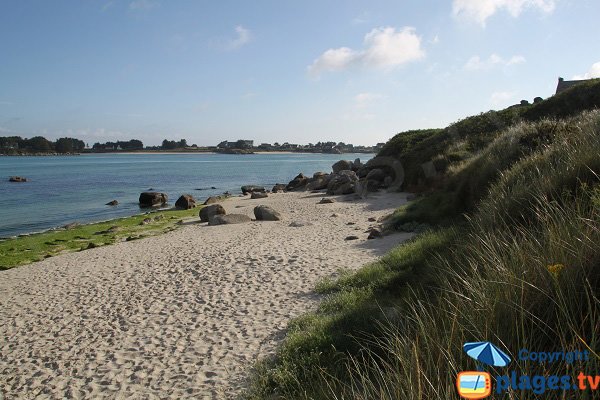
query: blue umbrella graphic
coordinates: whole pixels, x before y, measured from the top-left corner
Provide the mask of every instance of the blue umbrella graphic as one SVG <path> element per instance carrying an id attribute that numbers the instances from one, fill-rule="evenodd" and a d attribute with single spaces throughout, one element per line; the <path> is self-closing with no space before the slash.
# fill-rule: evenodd
<path id="1" fill-rule="evenodd" d="M 492 366 L 503 367 L 507 366 L 511 360 L 509 356 L 490 342 L 472 342 L 468 343 L 465 343 L 463 347 L 464 351 L 471 357 L 481 363 Z"/>

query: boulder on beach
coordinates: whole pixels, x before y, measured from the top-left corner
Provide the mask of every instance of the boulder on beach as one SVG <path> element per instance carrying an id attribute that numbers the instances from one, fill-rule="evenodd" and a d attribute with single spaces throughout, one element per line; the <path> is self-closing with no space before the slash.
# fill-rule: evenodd
<path id="1" fill-rule="evenodd" d="M 251 195 L 251 199 L 261 199 L 269 197 L 267 196 L 269 195 L 265 192 L 252 192 Z"/>
<path id="2" fill-rule="evenodd" d="M 360 159 L 361 158 L 356 158 L 353 163 L 352 166 L 352 170 L 356 172 L 363 168 L 363 165 Z"/>
<path id="3" fill-rule="evenodd" d="M 379 168 L 375 168 L 368 172 L 369 173 L 365 176 L 367 180 L 373 180 L 381 182 L 383 182 L 386 177 L 386 175 L 385 171 Z"/>
<path id="4" fill-rule="evenodd" d="M 212 226 L 215 225 L 238 224 L 250 222 L 252 221 L 250 217 L 244 214 L 229 214 L 225 215 L 219 214 L 217 215 L 213 215 L 210 219 L 208 224 Z"/>
<path id="5" fill-rule="evenodd" d="M 314 178 L 310 180 L 306 187 L 306 190 L 312 191 L 313 190 L 321 190 L 326 189 L 329 182 L 331 178 L 331 176 L 326 174 L 326 175 L 321 176 Z"/>
<path id="6" fill-rule="evenodd" d="M 218 203 L 222 200 L 219 196 L 212 196 L 208 198 L 207 198 L 203 204 L 204 205 L 208 205 Z"/>
<path id="7" fill-rule="evenodd" d="M 352 170 L 353 164 L 351 161 L 347 160 L 340 160 L 332 165 L 332 169 L 334 173 L 336 173 L 347 170 Z"/>
<path id="8" fill-rule="evenodd" d="M 284 184 L 280 184 L 278 183 L 274 185 L 272 189 L 272 193 L 284 192 L 286 189 L 286 185 Z"/>
<path id="9" fill-rule="evenodd" d="M 27 182 L 27 178 L 19 176 L 13 176 L 9 177 L 9 182 L 21 183 L 26 182 Z"/>
<path id="10" fill-rule="evenodd" d="M 348 170 L 343 170 L 339 172 L 334 174 L 328 184 L 327 189 L 327 194 L 334 195 L 345 194 L 349 194 L 353 193 L 355 188 L 355 183 L 359 180 L 355 172 Z"/>
<path id="11" fill-rule="evenodd" d="M 119 204 L 120 203 L 116 200 L 113 200 L 109 202 L 104 205 L 111 206 L 115 206 Z"/>
<path id="12" fill-rule="evenodd" d="M 193 196 L 189 194 L 184 194 L 179 197 L 175 204 L 176 208 L 181 209 L 190 209 L 195 207 L 196 206 L 195 202 L 196 202 Z"/>
<path id="13" fill-rule="evenodd" d="M 141 207 L 150 207 L 163 205 L 167 203 L 168 199 L 167 194 L 159 192 L 142 192 L 139 197 L 139 203 Z"/>
<path id="14" fill-rule="evenodd" d="M 303 190 L 308 183 L 308 178 L 302 173 L 301 173 L 295 177 L 292 181 L 290 181 L 286 187 L 286 190 L 289 191 L 299 190 Z"/>
<path id="15" fill-rule="evenodd" d="M 333 199 L 326 198 L 322 198 L 319 202 L 318 204 L 331 204 L 335 202 Z"/>
<path id="16" fill-rule="evenodd" d="M 241 190 L 244 195 L 245 195 L 249 193 L 258 192 L 265 192 L 265 188 L 263 186 L 251 185 L 245 185 L 241 187 Z"/>
<path id="17" fill-rule="evenodd" d="M 254 208 L 254 214 L 257 220 L 262 221 L 277 221 L 281 220 L 281 214 L 272 208 L 268 206 L 263 205 L 259 205 Z"/>
<path id="18" fill-rule="evenodd" d="M 199 215 L 201 222 L 209 222 L 211 217 L 218 215 L 225 215 L 226 213 L 225 209 L 219 204 L 213 204 L 202 208 L 199 213 Z"/>

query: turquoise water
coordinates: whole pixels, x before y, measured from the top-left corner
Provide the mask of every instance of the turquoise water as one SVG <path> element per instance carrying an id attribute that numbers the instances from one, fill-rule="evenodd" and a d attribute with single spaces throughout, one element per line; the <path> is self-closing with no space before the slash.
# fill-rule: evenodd
<path id="1" fill-rule="evenodd" d="M 330 171 L 332 164 L 340 159 L 351 159 L 360 158 L 364 162 L 374 155 L 356 154 L 333 155 L 327 154 L 265 154 L 243 155 L 203 154 L 87 154 L 82 156 L 62 157 L 0 157 L 0 194 L 2 201 L 0 208 L 0 238 L 45 230 L 74 222 L 85 223 L 132 215 L 142 212 L 138 206 L 138 194 L 151 188 L 168 194 L 171 206 L 182 193 L 189 193 L 201 201 L 210 196 L 228 191 L 238 194 L 241 185 L 248 184 L 264 185 L 269 188 L 276 183 L 286 183 L 301 171 L 308 175 L 318 171 Z M 30 180 L 25 183 L 10 183 L 7 178 L 14 175 L 23 176 Z M 104 205 L 115 198 L 120 204 L 114 207 Z"/>

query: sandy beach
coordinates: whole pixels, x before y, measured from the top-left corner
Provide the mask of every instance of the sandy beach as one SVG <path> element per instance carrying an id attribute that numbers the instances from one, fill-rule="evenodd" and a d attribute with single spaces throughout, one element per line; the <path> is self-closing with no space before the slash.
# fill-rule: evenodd
<path id="1" fill-rule="evenodd" d="M 253 216 L 254 205 L 266 204 L 281 212 L 285 220 L 274 222 L 253 222 L 235 225 L 208 226 L 195 220 L 168 234 L 59 256 L 0 273 L 0 398 L 179 398 L 230 399 L 240 393 L 249 369 L 256 360 L 272 353 L 290 319 L 316 307 L 318 298 L 312 290 L 320 278 L 334 275 L 340 268 L 355 269 L 377 258 L 411 235 L 396 234 L 369 241 L 365 230 L 377 223 L 367 221 L 369 217 L 379 218 L 389 213 L 407 200 L 404 193 L 373 193 L 366 201 L 350 196 L 337 196 L 334 204 L 317 204 L 322 195 L 303 192 L 272 194 L 266 199 L 234 198 L 222 203 L 228 213 L 241 213 Z M 357 235 L 360 240 L 344 241 L 348 235 Z"/>

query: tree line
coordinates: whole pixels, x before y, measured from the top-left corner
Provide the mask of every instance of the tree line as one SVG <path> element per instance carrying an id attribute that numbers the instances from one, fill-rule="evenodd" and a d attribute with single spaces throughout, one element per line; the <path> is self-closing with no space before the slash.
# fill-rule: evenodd
<path id="1" fill-rule="evenodd" d="M 11 136 L 7 137 L 0 137 L 0 154 L 24 154 L 47 153 L 59 153 L 63 154 L 72 153 L 79 153 L 90 148 L 84 141 L 74 138 L 65 137 L 52 141 L 41 136 L 37 136 L 30 138 L 23 138 L 19 136 Z M 145 149 L 143 142 L 137 139 L 132 139 L 127 141 L 109 141 L 104 143 L 96 142 L 91 148 L 91 152 L 135 151 Z M 158 150 L 166 150 L 181 149 L 189 147 L 185 138 L 178 141 L 164 139 L 161 146 L 146 147 L 147 149 Z M 195 144 L 191 147 L 197 147 Z"/>
<path id="2" fill-rule="evenodd" d="M 41 136 L 37 136 L 30 138 L 23 138 L 19 136 L 12 136 L 8 137 L 0 137 L 0 153 L 5 154 L 34 153 L 74 153 L 81 152 L 86 146 L 82 140 L 66 137 L 57 139 L 56 141 L 51 141 Z"/>

